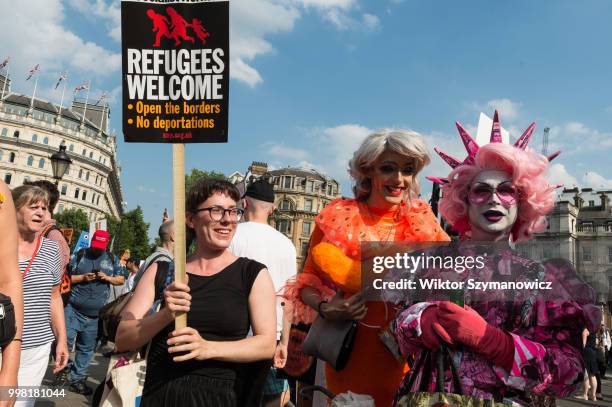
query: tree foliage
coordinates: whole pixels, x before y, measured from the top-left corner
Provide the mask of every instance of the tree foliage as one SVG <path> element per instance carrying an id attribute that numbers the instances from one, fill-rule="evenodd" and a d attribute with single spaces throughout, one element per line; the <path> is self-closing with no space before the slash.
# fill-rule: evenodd
<path id="1" fill-rule="evenodd" d="M 130 249 L 131 255 L 142 259 L 146 258 L 151 252 L 151 247 L 148 240 L 148 234 L 149 224 L 144 221 L 142 209 L 139 205 L 137 208 L 125 213 L 119 221 L 110 215 L 107 219 L 109 232 L 114 240 L 112 252 L 119 257 L 126 249 Z"/>
<path id="2" fill-rule="evenodd" d="M 199 169 L 193 168 L 190 173 L 185 176 L 185 185 L 186 191 L 200 179 L 213 178 L 224 179 L 228 178 L 222 173 L 213 171 L 204 171 Z"/>
<path id="3" fill-rule="evenodd" d="M 89 231 L 89 221 L 86 213 L 82 210 L 73 208 L 54 215 L 58 228 L 69 228 L 73 229 L 73 237 L 70 245 L 70 249 L 73 250 L 79 238 L 82 231 Z"/>

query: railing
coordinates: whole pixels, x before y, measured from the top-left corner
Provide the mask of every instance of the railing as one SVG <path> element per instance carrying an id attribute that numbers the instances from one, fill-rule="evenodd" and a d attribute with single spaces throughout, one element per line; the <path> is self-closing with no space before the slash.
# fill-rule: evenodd
<path id="1" fill-rule="evenodd" d="M 591 233 L 595 234 L 600 233 L 611 233 L 612 235 L 612 224 L 600 225 L 583 224 L 577 226 L 577 232 L 582 233 Z"/>

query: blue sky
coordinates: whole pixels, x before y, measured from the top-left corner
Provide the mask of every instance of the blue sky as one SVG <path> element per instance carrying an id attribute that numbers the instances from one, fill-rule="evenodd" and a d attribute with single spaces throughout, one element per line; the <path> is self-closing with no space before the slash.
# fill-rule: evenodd
<path id="1" fill-rule="evenodd" d="M 606 0 L 486 1 L 386 0 L 231 0 L 231 67 L 229 143 L 187 146 L 186 167 L 226 172 L 245 171 L 252 160 L 268 162 L 272 166 L 301 165 L 321 169 L 340 181 L 346 195 L 351 185 L 345 171 L 347 160 L 366 133 L 383 126 L 413 129 L 424 135 L 433 154 L 433 145 L 463 156 L 453 121 L 457 120 L 474 130 L 480 110 L 490 115 L 498 107 L 503 126 L 515 137 L 534 120 L 538 126 L 531 146 L 540 150 L 542 129 L 550 126 L 550 149 L 564 150 L 549 171 L 551 182 L 612 189 L 612 172 L 608 161 L 612 151 L 612 53 L 610 48 L 612 3 Z M 0 58 L 11 55 L 15 91 L 29 93 L 31 85 L 24 82 L 26 72 L 36 63 L 41 63 L 40 94 L 43 98 L 59 101 L 60 94 L 52 89 L 61 71 L 68 70 L 70 89 L 91 78 L 93 98 L 108 90 L 111 96 L 111 124 L 119 135 L 118 157 L 123 169 L 121 181 L 128 210 L 141 204 L 152 231 L 156 230 L 164 207 L 171 208 L 171 146 L 123 143 L 121 132 L 121 78 L 118 0 L 22 0 L 5 5 L 0 21 L 3 31 Z M 446 175 L 447 168 L 436 155 L 422 175 Z"/>

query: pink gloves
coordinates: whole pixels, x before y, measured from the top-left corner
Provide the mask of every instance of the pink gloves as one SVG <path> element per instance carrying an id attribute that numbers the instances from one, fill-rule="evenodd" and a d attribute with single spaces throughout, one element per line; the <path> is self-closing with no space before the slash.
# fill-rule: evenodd
<path id="1" fill-rule="evenodd" d="M 512 367 L 514 356 L 514 342 L 511 336 L 503 330 L 490 325 L 474 310 L 468 306 L 464 308 L 450 302 L 444 301 L 435 306 L 427 308 L 421 316 L 421 326 L 422 334 L 421 338 L 425 346 L 430 349 L 438 349 L 442 341 L 450 345 L 459 343 L 470 348 L 475 352 L 483 355 L 494 364 L 508 370 Z"/>
<path id="2" fill-rule="evenodd" d="M 422 312 L 420 320 L 421 334 L 421 339 L 424 345 L 429 349 L 437 349 L 441 347 L 441 339 L 448 344 L 454 344 L 454 342 L 450 336 L 440 324 L 438 318 L 439 311 L 437 306 L 434 305 L 427 308 Z"/>

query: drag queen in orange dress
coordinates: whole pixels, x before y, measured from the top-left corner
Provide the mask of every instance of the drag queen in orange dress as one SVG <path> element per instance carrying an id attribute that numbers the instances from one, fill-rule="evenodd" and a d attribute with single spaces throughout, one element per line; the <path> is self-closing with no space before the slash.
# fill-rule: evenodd
<path id="1" fill-rule="evenodd" d="M 293 306 L 294 322 L 312 323 L 317 316 L 332 320 L 359 320 L 355 343 L 346 367 L 339 372 L 326 363 L 326 387 L 336 394 L 350 391 L 372 396 L 377 406 L 390 406 L 406 371 L 405 363 L 397 360 L 380 339 L 380 334 L 395 317 L 396 311 L 389 305 L 382 302 L 365 301 L 361 294 L 361 261 L 370 258 L 372 254 L 362 253 L 361 242 L 378 242 L 382 244 L 401 241 L 418 242 L 449 241 L 448 237 L 442 229 L 427 203 L 418 199 L 418 173 L 431 161 L 422 139 L 417 133 L 400 130 L 382 130 L 368 136 L 354 154 L 349 166 L 350 173 L 355 183 L 353 190 L 356 199 L 341 198 L 332 202 L 318 214 L 310 243 L 310 250 L 303 270 L 294 281 L 286 285 L 284 294 Z"/>

